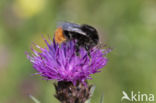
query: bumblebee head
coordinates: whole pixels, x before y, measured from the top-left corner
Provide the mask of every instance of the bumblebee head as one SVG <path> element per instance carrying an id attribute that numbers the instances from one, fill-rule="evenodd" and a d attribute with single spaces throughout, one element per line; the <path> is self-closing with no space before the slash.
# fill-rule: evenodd
<path id="1" fill-rule="evenodd" d="M 65 41 L 66 41 L 66 39 L 64 35 L 64 33 L 62 27 L 58 27 L 55 32 L 54 38 L 55 38 L 56 43 L 60 44 Z"/>

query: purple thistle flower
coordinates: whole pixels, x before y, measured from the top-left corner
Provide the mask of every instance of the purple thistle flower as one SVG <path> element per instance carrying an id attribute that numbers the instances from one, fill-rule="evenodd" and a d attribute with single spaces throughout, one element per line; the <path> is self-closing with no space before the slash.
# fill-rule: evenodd
<path id="1" fill-rule="evenodd" d="M 46 48 L 41 48 L 40 46 L 36 45 L 35 46 L 37 49 L 38 47 L 41 52 L 39 52 L 32 48 L 33 53 L 32 55 L 28 54 L 27 53 L 27 57 L 33 65 L 33 66 L 39 74 L 49 80 L 66 81 L 70 81 L 74 83 L 72 84 L 76 84 L 76 81 L 81 81 L 79 82 L 85 83 L 85 80 L 88 79 L 92 79 L 90 75 L 96 73 L 96 72 L 100 72 L 99 69 L 103 68 L 107 63 L 107 58 L 105 57 L 103 57 L 107 54 L 108 50 L 104 49 L 100 49 L 95 47 L 90 51 L 90 55 L 91 57 L 88 56 L 88 54 L 84 48 L 80 48 L 80 56 L 77 56 L 75 52 L 75 41 L 71 41 L 64 43 L 63 43 L 60 45 L 55 43 L 55 40 L 53 40 L 53 41 L 49 39 L 49 43 L 48 41 L 44 39 L 45 42 L 47 46 Z"/>

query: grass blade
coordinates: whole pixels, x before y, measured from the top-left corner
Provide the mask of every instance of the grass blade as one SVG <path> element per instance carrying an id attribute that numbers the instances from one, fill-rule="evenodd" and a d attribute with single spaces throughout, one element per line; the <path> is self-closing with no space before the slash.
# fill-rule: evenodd
<path id="1" fill-rule="evenodd" d="M 104 103 L 104 94 L 102 94 L 100 101 L 100 103 Z"/>
<path id="2" fill-rule="evenodd" d="M 91 98 L 95 90 L 96 86 L 95 85 L 91 87 L 90 94 L 90 96 Z M 85 103 L 91 103 L 91 99 L 92 98 L 88 99 Z"/>
<path id="3" fill-rule="evenodd" d="M 28 96 L 36 103 L 40 103 L 40 101 L 33 96 L 31 95 Z"/>

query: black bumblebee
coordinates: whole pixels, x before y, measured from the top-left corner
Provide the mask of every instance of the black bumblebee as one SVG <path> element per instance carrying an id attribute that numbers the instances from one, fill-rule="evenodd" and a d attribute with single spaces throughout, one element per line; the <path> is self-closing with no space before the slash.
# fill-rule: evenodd
<path id="1" fill-rule="evenodd" d="M 81 47 L 85 48 L 88 53 L 89 57 L 90 55 L 90 49 L 97 45 L 99 41 L 99 38 L 97 30 L 93 27 L 89 25 L 85 24 L 81 25 L 75 24 L 74 23 L 64 22 L 65 23 L 61 23 L 56 30 L 54 40 L 55 38 L 56 43 L 60 43 L 59 44 L 66 41 L 72 40 L 76 40 L 76 44 L 75 46 L 77 55 L 79 55 L 79 48 Z"/>

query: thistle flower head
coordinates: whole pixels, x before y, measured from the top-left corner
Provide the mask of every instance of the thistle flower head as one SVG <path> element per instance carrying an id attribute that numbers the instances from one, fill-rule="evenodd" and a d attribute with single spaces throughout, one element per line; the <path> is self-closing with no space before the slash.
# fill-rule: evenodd
<path id="1" fill-rule="evenodd" d="M 76 52 L 75 47 L 75 41 L 70 41 L 63 43 L 60 45 L 55 43 L 55 40 L 51 41 L 53 40 L 46 41 L 48 40 L 44 39 L 45 42 L 47 46 L 48 47 L 42 48 L 36 44 L 35 47 L 40 49 L 41 52 L 38 51 L 32 48 L 33 53 L 32 55 L 28 54 L 27 53 L 27 57 L 33 65 L 33 66 L 39 74 L 49 80 L 66 81 L 70 81 L 74 83 L 75 84 L 77 80 L 84 83 L 86 79 L 91 79 L 91 77 L 90 75 L 95 73 L 100 71 L 98 70 L 102 68 L 106 65 L 107 62 L 107 58 L 105 57 L 104 57 L 107 53 L 108 51 L 105 49 L 101 49 L 94 47 L 90 52 L 90 56 L 89 58 L 88 54 L 84 48 L 80 48 L 79 54 L 81 55 L 79 56 L 77 56 L 75 52 Z"/>

